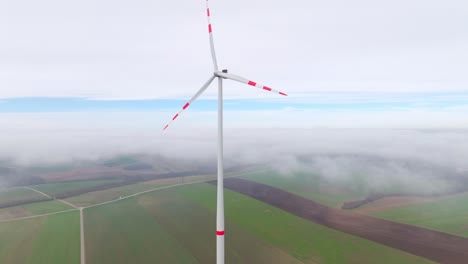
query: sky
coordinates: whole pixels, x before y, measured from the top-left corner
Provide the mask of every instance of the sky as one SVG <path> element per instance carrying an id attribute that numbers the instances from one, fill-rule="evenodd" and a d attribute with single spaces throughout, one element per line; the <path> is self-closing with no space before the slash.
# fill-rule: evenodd
<path id="1" fill-rule="evenodd" d="M 220 68 L 286 92 L 290 96 L 282 97 L 233 82 L 225 82 L 225 129 L 362 129 L 436 129 L 457 131 L 468 128 L 468 11 L 468 2 L 461 0 L 372 1 L 368 0 L 346 1 L 342 0 L 322 1 L 296 0 L 288 1 L 244 0 L 232 1 L 210 0 L 214 37 Z M 209 77 L 213 71 L 208 39 L 205 0 L 150 1 L 86 0 L 75 2 L 52 0 L 7 0 L 0 2 L 0 115 L 3 141 L 26 151 L 21 145 L 26 142 L 53 141 L 53 136 L 35 137 L 39 135 L 59 135 L 64 132 L 63 138 L 78 139 L 85 135 L 110 135 L 121 138 L 125 127 L 135 129 L 129 137 L 135 137 L 144 131 L 158 140 L 170 139 L 169 135 L 216 127 L 216 88 L 214 84 L 174 123 L 173 132 L 162 134 L 161 129 Z"/>
<path id="2" fill-rule="evenodd" d="M 214 33 L 220 67 L 284 90 L 294 96 L 307 96 L 319 91 L 425 92 L 430 91 L 467 91 L 468 77 L 464 72 L 468 65 L 468 30 L 468 4 L 461 0 L 438 1 L 430 0 L 374 2 L 369 0 L 349 1 L 312 1 L 298 0 L 289 2 L 258 0 L 225 1 L 211 0 Z M 24 97 L 78 97 L 106 99 L 177 98 L 190 96 L 208 77 L 212 71 L 208 41 L 204 0 L 157 1 L 141 0 L 131 1 L 85 0 L 74 3 L 52 0 L 41 1 L 21 0 L 0 2 L 0 46 L 1 70 L 0 87 L 7 87 L 0 92 L 1 98 Z M 228 96 L 256 98 L 262 95 L 245 91 L 245 86 L 230 84 Z M 215 89 L 211 89 L 207 96 L 215 96 Z"/>
<path id="3" fill-rule="evenodd" d="M 365 117 L 370 111 L 393 111 L 397 117 L 402 110 L 425 112 L 430 116 L 434 112 L 450 115 L 447 111 L 464 112 L 464 116 L 450 124 L 466 127 L 466 100 L 468 96 L 468 29 L 468 4 L 462 0 L 436 1 L 396 1 L 378 2 L 365 0 L 355 1 L 311 1 L 299 0 L 287 2 L 259 0 L 224 1 L 210 0 L 215 41 L 220 67 L 288 93 L 289 98 L 279 98 L 234 82 L 225 83 L 225 97 L 231 104 L 230 110 L 244 111 L 267 110 L 283 111 L 292 110 L 310 111 L 319 109 L 361 111 Z M 86 0 L 73 3 L 55 0 L 36 1 L 20 0 L 0 2 L 0 112 L 133 111 L 147 111 L 177 110 L 199 88 L 212 72 L 205 12 L 205 0 L 158 1 L 141 0 L 131 1 Z M 214 85 L 203 96 L 196 111 L 214 111 L 216 91 Z M 377 126 L 370 121 L 368 126 Z"/>

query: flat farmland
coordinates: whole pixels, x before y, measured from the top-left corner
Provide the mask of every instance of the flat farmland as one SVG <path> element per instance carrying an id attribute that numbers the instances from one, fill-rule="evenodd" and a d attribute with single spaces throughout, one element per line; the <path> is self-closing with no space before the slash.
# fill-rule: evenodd
<path id="1" fill-rule="evenodd" d="M 35 189 L 45 193 L 52 196 L 82 189 L 114 183 L 120 182 L 120 180 L 94 180 L 92 181 L 76 181 L 70 182 L 48 183 L 44 184 L 29 186 Z"/>
<path id="2" fill-rule="evenodd" d="M 65 199 L 67 201 L 75 205 L 84 207 L 93 205 L 117 199 L 133 194 L 171 185 L 189 183 L 199 181 L 205 181 L 212 180 L 216 178 L 216 176 L 210 175 L 205 175 L 201 176 L 196 176 L 184 177 L 161 179 L 154 180 L 146 182 L 139 183 L 123 186 L 115 188 L 91 192 L 76 196 Z"/>
<path id="3" fill-rule="evenodd" d="M 215 209 L 216 191 L 214 187 L 208 184 L 194 184 L 159 191 L 101 206 L 84 209 L 87 258 L 87 263 L 213 263 L 215 259 Z M 226 258 L 228 263 L 431 263 L 428 260 L 357 237 L 352 236 L 308 221 L 246 196 L 226 190 L 225 196 L 226 218 Z"/>
<path id="4" fill-rule="evenodd" d="M 459 236 L 468 237 L 468 192 L 455 195 L 450 195 L 443 197 L 425 197 L 407 196 L 385 197 L 353 210 L 353 211 L 389 220 L 444 232 Z M 279 188 L 317 202 L 324 205 L 336 208 L 340 208 L 344 201 L 363 199 L 366 196 L 358 191 L 352 191 L 335 186 L 328 186 L 319 180 L 317 176 L 311 175 L 292 174 L 287 176 L 282 176 L 275 173 L 266 172 L 242 177 L 249 180 Z"/>
<path id="5" fill-rule="evenodd" d="M 215 246 L 214 215 L 206 209 L 196 205 L 172 192 L 161 191 L 162 193 L 149 194 L 100 207 L 85 209 L 86 243 L 87 261 L 91 263 L 213 263 L 215 259 Z M 284 260 L 277 263 L 301 263 L 286 253 L 252 237 L 240 230 L 240 240 L 236 240 L 227 245 L 226 255 L 228 260 L 234 263 L 272 263 L 276 259 Z M 120 254 L 114 254 L 117 247 Z"/>
<path id="6" fill-rule="evenodd" d="M 5 208 L 0 209 L 0 221 L 29 216 L 45 214 L 57 212 L 67 210 L 73 209 L 73 208 L 63 203 L 56 201 L 46 201 L 44 202 L 39 202 L 33 203 L 17 206 Z"/>
<path id="7" fill-rule="evenodd" d="M 0 205 L 12 203 L 17 202 L 32 200 L 38 199 L 42 199 L 44 197 L 43 196 L 29 189 L 23 188 L 12 188 L 10 189 L 1 190 L 0 193 Z"/>
<path id="8" fill-rule="evenodd" d="M 339 184 L 331 184 L 326 181 L 317 175 L 313 174 L 297 174 L 291 173 L 286 176 L 273 172 L 264 172 L 240 177 L 256 182 L 279 188 L 315 201 L 324 205 L 336 208 L 340 208 L 345 201 L 356 200 L 365 198 L 366 194 L 362 189 L 358 188 L 351 189 Z"/>
<path id="9" fill-rule="evenodd" d="M 10 222 L 0 223 L 0 263 L 5 264 L 61 264 L 65 263 L 74 264 L 79 264 L 80 256 L 79 217 L 78 210 L 66 213 Z"/>
<path id="10" fill-rule="evenodd" d="M 423 227 L 445 232 L 464 237 L 468 237 L 468 193 L 461 193 L 463 194 L 453 195 L 436 199 L 429 201 L 425 201 L 412 204 L 402 205 L 390 208 L 386 207 L 383 202 L 381 210 L 377 207 L 374 206 L 372 211 L 368 213 L 373 216 L 390 220 Z M 368 208 L 364 207 L 360 211 L 364 211 Z M 373 207 L 372 203 L 366 207 Z"/>

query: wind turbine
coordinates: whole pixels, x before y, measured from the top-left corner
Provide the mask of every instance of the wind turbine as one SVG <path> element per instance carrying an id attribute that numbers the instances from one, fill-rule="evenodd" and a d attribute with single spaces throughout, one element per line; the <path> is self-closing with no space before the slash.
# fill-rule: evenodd
<path id="1" fill-rule="evenodd" d="M 206 0 L 206 10 L 207 14 L 209 38 L 214 69 L 212 76 L 208 80 L 195 94 L 182 108 L 162 130 L 166 130 L 180 115 L 184 111 L 208 88 L 215 78 L 218 78 L 218 120 L 217 169 L 217 204 L 216 227 L 217 242 L 216 246 L 217 252 L 217 257 L 216 264 L 224 264 L 224 236 L 225 232 L 224 225 L 224 203 L 223 180 L 223 79 L 228 79 L 246 84 L 267 91 L 277 93 L 284 96 L 288 95 L 276 90 L 240 76 L 231 74 L 226 70 L 219 71 L 217 61 L 214 44 L 210 10 L 208 0 Z"/>

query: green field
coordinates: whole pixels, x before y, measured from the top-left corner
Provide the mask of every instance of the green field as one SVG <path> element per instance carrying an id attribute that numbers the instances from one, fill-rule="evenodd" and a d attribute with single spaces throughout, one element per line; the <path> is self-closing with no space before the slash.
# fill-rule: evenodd
<path id="1" fill-rule="evenodd" d="M 4 204 L 8 203 L 13 202 L 28 200 L 38 198 L 43 198 L 43 196 L 29 189 L 21 188 L 12 188 L 10 189 L 1 190 L 0 193 L 0 204 Z"/>
<path id="2" fill-rule="evenodd" d="M 367 195 L 364 188 L 356 186 L 353 188 L 347 188 L 346 186 L 339 184 L 331 184 L 316 174 L 292 173 L 286 176 L 271 172 L 264 172 L 256 174 L 242 177 L 243 178 L 253 181 L 276 187 L 312 200 L 327 206 L 338 208 L 346 201 L 362 199 Z"/>
<path id="3" fill-rule="evenodd" d="M 160 179 L 147 182 L 140 183 L 123 186 L 115 188 L 98 191 L 87 193 L 81 195 L 68 198 L 65 200 L 75 205 L 84 207 L 96 204 L 113 200 L 130 195 L 137 193 L 175 184 L 190 183 L 188 182 L 211 180 L 216 178 L 212 175 L 207 175 L 205 176 L 195 176 L 179 178 Z"/>
<path id="4" fill-rule="evenodd" d="M 212 185 L 201 183 L 164 189 L 105 205 L 84 209 L 87 263 L 215 263 L 215 213 L 216 189 Z M 225 190 L 226 224 L 226 262 L 234 263 L 432 263 L 427 260 L 404 252 L 318 225 L 243 195 Z M 18 221 L 0 223 L 0 263 L 79 263 L 79 211 L 72 211 L 66 213 Z M 468 236 L 468 194 L 462 195 L 428 203 L 410 205 L 378 212 L 375 216 L 453 233 L 459 235 Z M 258 173 L 242 177 L 281 188 L 330 206 L 339 207 L 343 201 L 362 198 L 360 192 L 329 185 L 314 176 L 297 174 L 287 178 L 273 173 Z M 172 185 L 214 179 L 212 175 L 157 180 L 88 193 L 67 199 L 70 203 L 80 206 L 87 206 L 116 199 L 139 192 Z M 0 220 L 73 209 L 57 201 L 48 201 L 4 209 L 0 209 Z M 107 183 L 110 181 L 83 181 L 32 186 L 46 193 L 55 194 Z M 11 193 L 8 199 L 18 199 L 22 193 Z M 36 195 L 33 191 L 22 189 L 25 195 Z"/>
<path id="5" fill-rule="evenodd" d="M 433 201 L 408 205 L 388 209 L 376 212 L 370 214 L 374 216 L 391 220 L 441 231 L 461 236 L 468 237 L 468 193 L 465 193 L 440 199 Z"/>
<path id="6" fill-rule="evenodd" d="M 95 180 L 91 181 L 81 181 L 69 182 L 51 183 L 36 185 L 30 187 L 45 193 L 51 196 L 81 189 L 96 186 L 108 184 L 113 183 L 120 182 L 120 180 Z"/>
<path id="7" fill-rule="evenodd" d="M 102 206 L 85 209 L 85 220 L 87 259 L 88 263 L 213 263 L 215 258 L 215 206 L 216 194 L 214 186 L 206 184 L 197 184 L 163 190 Z M 258 201 L 234 192 L 225 191 L 226 221 L 226 258 L 228 263 L 429 263 L 429 261 L 373 242 L 336 231 L 310 222 Z"/>
<path id="8" fill-rule="evenodd" d="M 369 213 L 369 215 L 390 220 L 418 226 L 445 232 L 461 236 L 468 237 L 468 193 L 446 198 L 438 199 L 434 201 L 401 206 L 393 208 L 383 209 L 380 211 Z M 242 177 L 246 179 L 283 189 L 328 206 L 339 208 L 345 201 L 361 199 L 365 196 L 365 188 L 342 188 L 339 183 L 333 186 L 329 185 L 318 176 L 311 174 L 307 175 L 303 174 L 293 174 L 286 176 L 275 173 L 268 172 Z"/>
<path id="9" fill-rule="evenodd" d="M 79 264 L 80 257 L 79 228 L 79 215 L 78 211 L 75 211 L 66 213 L 31 219 L 0 223 L 0 263 L 5 264 Z"/>
<path id="10" fill-rule="evenodd" d="M 27 204 L 19 206 L 4 208 L 0 209 L 0 221 L 22 217 L 25 217 L 34 215 L 38 215 L 57 212 L 67 210 L 73 209 L 73 208 L 63 203 L 56 201 L 47 201 L 45 202 L 40 202 Z"/>

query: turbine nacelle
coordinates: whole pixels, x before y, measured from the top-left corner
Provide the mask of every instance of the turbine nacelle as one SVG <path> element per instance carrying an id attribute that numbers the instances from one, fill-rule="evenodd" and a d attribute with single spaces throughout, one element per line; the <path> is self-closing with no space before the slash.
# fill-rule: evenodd
<path id="1" fill-rule="evenodd" d="M 228 79 L 225 77 L 221 75 L 223 74 L 227 74 L 228 72 L 228 70 L 226 69 L 221 70 L 223 71 L 216 71 L 214 72 L 214 76 L 218 77 L 219 78 Z"/>

